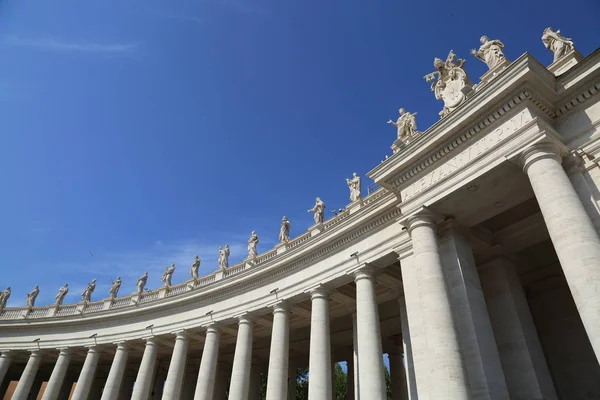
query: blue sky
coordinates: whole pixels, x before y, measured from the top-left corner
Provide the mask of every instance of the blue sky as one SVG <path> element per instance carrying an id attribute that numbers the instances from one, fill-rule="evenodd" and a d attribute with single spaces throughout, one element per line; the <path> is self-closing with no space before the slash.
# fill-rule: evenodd
<path id="1" fill-rule="evenodd" d="M 260 253 L 274 246 L 283 214 L 292 221 L 292 237 L 303 233 L 313 220 L 307 212 L 319 195 L 330 210 L 347 205 L 348 191 L 344 179 L 356 171 L 362 176 L 384 158 L 397 133 L 385 121 L 396 117 L 399 106 L 418 113 L 417 125 L 422 131 L 435 122 L 442 103 L 435 100 L 422 76 L 432 71 L 433 57 L 445 57 L 450 49 L 468 60 L 467 69 L 474 81 L 485 72 L 485 65 L 468 54 L 482 34 L 504 41 L 509 60 L 527 51 L 547 65 L 552 57 L 539 40 L 546 25 L 561 29 L 585 55 L 600 45 L 598 22 L 600 4 L 596 0 L 473 2 L 341 0 L 101 0 L 0 0 L 0 120 L 3 141 L 0 152 L 2 222 L 0 226 L 0 288 L 12 286 L 11 306 L 22 305 L 35 283 L 40 285 L 39 305 L 50 303 L 59 287 L 67 281 L 72 289 L 66 301 L 77 302 L 86 283 L 95 277 L 99 283 L 93 299 L 105 298 L 111 278 L 123 277 L 122 295 L 133 292 L 136 278 L 146 270 L 150 271 L 149 288 L 159 287 L 161 271 L 172 262 L 178 265 L 173 282 L 185 280 L 195 253 L 203 259 L 202 274 L 217 269 L 218 246 L 228 243 L 232 248 L 231 264 L 246 255 L 246 241 L 253 229 L 260 235 Z"/>

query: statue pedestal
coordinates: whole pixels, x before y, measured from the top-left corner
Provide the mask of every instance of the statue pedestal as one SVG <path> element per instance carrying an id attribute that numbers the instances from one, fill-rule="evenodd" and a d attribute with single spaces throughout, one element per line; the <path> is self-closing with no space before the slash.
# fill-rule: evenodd
<path id="1" fill-rule="evenodd" d="M 394 153 L 395 153 L 405 148 L 407 145 L 405 142 L 400 139 L 398 139 L 392 144 L 391 148 L 393 152 Z"/>
<path id="2" fill-rule="evenodd" d="M 113 297 L 108 299 L 105 299 L 103 302 L 103 308 L 101 309 L 105 310 L 109 309 L 112 305 L 114 301 Z"/>
<path id="3" fill-rule="evenodd" d="M 362 196 L 361 198 L 347 205 L 345 209 L 350 213 L 348 214 L 352 214 L 359 210 L 363 205 L 363 201 Z"/>
<path id="4" fill-rule="evenodd" d="M 256 264 L 256 260 L 255 258 L 253 259 L 246 259 L 245 262 L 245 269 L 253 268 Z"/>
<path id="5" fill-rule="evenodd" d="M 276 252 L 278 255 L 284 253 L 286 250 L 287 252 L 287 244 L 285 243 L 280 243 L 275 246 Z"/>
<path id="6" fill-rule="evenodd" d="M 324 227 L 323 224 L 317 224 L 310 227 L 309 230 L 311 237 L 319 234 L 324 231 Z"/>
<path id="7" fill-rule="evenodd" d="M 480 78 L 480 83 L 476 86 L 479 88 L 483 87 L 486 84 L 492 80 L 497 76 L 511 64 L 511 62 L 506 59 L 504 59 L 501 63 L 496 66 L 488 71 L 483 75 Z"/>
<path id="8" fill-rule="evenodd" d="M 48 316 L 55 316 L 57 314 L 59 307 L 60 306 L 55 305 L 51 305 L 49 308 Z"/>
<path id="9" fill-rule="evenodd" d="M 579 52 L 575 48 L 562 57 L 556 61 L 549 65 L 547 69 L 556 76 L 563 74 L 575 65 L 585 57 Z"/>
<path id="10" fill-rule="evenodd" d="M 215 281 L 222 280 L 224 277 L 224 270 L 220 269 L 214 272 L 215 280 Z"/>
<path id="11" fill-rule="evenodd" d="M 80 314 L 82 314 L 85 310 L 87 306 L 87 303 L 83 301 L 78 303 L 77 302 L 76 308 L 76 312 Z"/>
<path id="12" fill-rule="evenodd" d="M 159 293 L 159 298 L 165 298 L 167 294 L 168 293 L 170 288 L 167 286 L 162 286 L 162 287 L 158 289 Z"/>
<path id="13" fill-rule="evenodd" d="M 141 296 L 141 292 L 136 292 L 131 295 L 131 302 L 136 305 L 138 305 L 140 301 Z"/>

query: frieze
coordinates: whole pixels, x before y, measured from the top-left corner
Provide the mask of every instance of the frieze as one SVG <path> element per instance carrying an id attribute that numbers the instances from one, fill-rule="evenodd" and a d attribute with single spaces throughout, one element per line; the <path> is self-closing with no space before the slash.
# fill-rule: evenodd
<path id="1" fill-rule="evenodd" d="M 533 119 L 531 115 L 525 109 L 513 117 L 453 157 L 449 159 L 443 164 L 407 187 L 401 192 L 402 200 L 405 201 L 420 193 L 468 164 L 488 151 L 492 148 L 506 139 L 511 135 Z"/>

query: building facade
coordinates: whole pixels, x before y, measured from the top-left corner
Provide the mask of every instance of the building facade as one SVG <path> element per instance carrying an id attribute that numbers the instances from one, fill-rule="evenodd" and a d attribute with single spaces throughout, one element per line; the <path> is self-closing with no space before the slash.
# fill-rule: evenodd
<path id="1" fill-rule="evenodd" d="M 381 187 L 361 198 L 352 186 L 354 201 L 332 219 L 318 222 L 301 236 L 288 240 L 282 227 L 282 243 L 271 250 L 233 266 L 173 286 L 167 276 L 161 289 L 146 292 L 142 289 L 130 295 L 72 304 L 1 309 L 0 319 L 0 393 L 16 400 L 41 399 L 132 399 L 259 400 L 262 374 L 267 376 L 266 400 L 294 399 L 296 367 L 309 366 L 309 399 L 332 400 L 332 364 L 348 362 L 348 399 L 377 400 L 386 399 L 383 354 L 388 353 L 394 400 L 551 400 L 600 399 L 600 165 L 600 49 L 583 58 L 564 37 L 544 31 L 546 46 L 555 53 L 555 61 L 547 68 L 527 53 L 511 62 L 502 57 L 502 43 L 485 38 L 476 56 L 489 65 L 489 72 L 474 86 L 453 53 L 445 61 L 435 59 L 436 73 L 426 76 L 435 94 L 445 104 L 439 121 L 424 132 L 416 132 L 415 114 L 400 112 L 412 121 L 397 121 L 398 139 L 392 146 L 394 153 L 367 175 Z"/>

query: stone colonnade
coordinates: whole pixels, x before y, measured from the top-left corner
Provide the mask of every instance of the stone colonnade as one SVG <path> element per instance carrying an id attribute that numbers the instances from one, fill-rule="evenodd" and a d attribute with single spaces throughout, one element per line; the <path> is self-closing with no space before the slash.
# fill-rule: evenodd
<path id="1" fill-rule="evenodd" d="M 390 356 L 394 400 L 477 400 L 481 399 L 502 400 L 558 399 L 526 300 L 512 261 L 501 257 L 476 268 L 472 250 L 464 230 L 451 221 L 439 223 L 427 209 L 405 219 L 412 243 L 413 254 L 400 260 L 404 292 L 398 302 L 403 340 Z M 529 178 L 570 289 L 596 356 L 600 356 L 600 252 L 600 239 L 565 172 L 557 148 L 543 142 L 524 152 L 520 160 Z M 353 317 L 353 355 L 348 361 L 348 391 L 350 399 L 384 400 L 386 396 L 380 322 L 376 297 L 375 268 L 363 263 L 351 272 L 356 286 L 356 302 Z M 308 291 L 312 302 L 311 312 L 309 363 L 309 400 L 333 400 L 333 388 L 329 307 L 330 289 L 321 285 Z M 159 398 L 173 400 L 181 398 L 189 344 L 189 332 L 175 332 L 173 353 L 166 376 L 157 378 L 157 345 L 154 337 L 148 336 L 131 399 L 148 400 L 150 391 L 163 392 Z M 283 300 L 271 305 L 273 316 L 266 394 L 266 400 L 288 399 L 295 364 L 290 362 L 290 305 Z M 238 331 L 229 389 L 229 400 L 256 400 L 261 380 L 261 368 L 252 364 L 253 320 L 251 314 L 238 315 Z M 217 321 L 205 326 L 205 340 L 193 399 L 198 400 L 219 400 L 213 394 L 226 384 L 225 375 L 219 372 L 219 349 L 221 330 Z M 116 400 L 128 381 L 124 377 L 129 350 L 127 342 L 118 344 L 100 400 Z M 73 400 L 86 400 L 92 390 L 99 357 L 97 346 L 88 348 Z M 41 362 L 41 351 L 32 351 L 12 399 L 21 400 L 28 398 Z M 70 360 L 70 349 L 59 349 L 59 355 L 42 399 L 56 400 Z M 14 356 L 8 351 L 0 355 L 0 385 Z M 156 387 L 162 378 L 165 382 L 164 389 Z"/>

